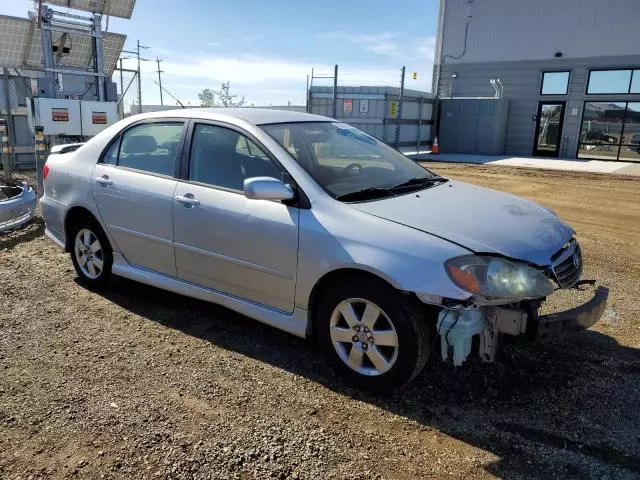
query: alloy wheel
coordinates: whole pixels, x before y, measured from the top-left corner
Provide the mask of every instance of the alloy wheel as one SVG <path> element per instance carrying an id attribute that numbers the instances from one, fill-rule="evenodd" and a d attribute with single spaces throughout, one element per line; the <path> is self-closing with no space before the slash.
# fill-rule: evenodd
<path id="1" fill-rule="evenodd" d="M 97 236 L 90 229 L 80 229 L 76 236 L 74 246 L 74 254 L 79 267 L 83 274 L 88 278 L 94 280 L 100 276 L 104 267 L 104 259 L 102 246 Z"/>
<path id="2" fill-rule="evenodd" d="M 353 370 L 360 374 L 368 376 L 376 376 L 384 374 L 392 368 L 397 358 L 399 347 L 398 337 L 393 323 L 383 310 L 374 303 L 368 300 L 359 298 L 350 298 L 340 302 L 335 308 L 331 316 L 329 330 L 331 341 L 340 359 Z"/>

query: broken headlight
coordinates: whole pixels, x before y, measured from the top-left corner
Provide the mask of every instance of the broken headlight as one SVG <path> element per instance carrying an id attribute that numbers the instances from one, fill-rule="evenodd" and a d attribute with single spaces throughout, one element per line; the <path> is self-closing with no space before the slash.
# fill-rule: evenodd
<path id="1" fill-rule="evenodd" d="M 491 298 L 500 298 L 517 300 L 543 297 L 552 293 L 554 288 L 552 282 L 540 271 L 524 263 L 511 261 L 504 258 L 486 255 L 466 255 L 448 260 L 445 264 L 445 268 L 452 281 L 459 287 L 476 295 Z"/>

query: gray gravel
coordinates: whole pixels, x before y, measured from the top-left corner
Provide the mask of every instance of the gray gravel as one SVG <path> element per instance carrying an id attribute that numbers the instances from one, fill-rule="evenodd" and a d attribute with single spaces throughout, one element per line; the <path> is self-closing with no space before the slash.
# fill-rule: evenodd
<path id="1" fill-rule="evenodd" d="M 213 305 L 120 279 L 101 294 L 77 286 L 70 260 L 43 236 L 39 222 L 0 239 L 0 478 L 281 478 L 388 478 L 542 478 L 640 479 L 640 338 L 635 312 L 616 299 L 604 323 L 575 339 L 539 348 L 517 344 L 507 345 L 497 363 L 489 365 L 473 359 L 458 369 L 433 360 L 412 385 L 390 396 L 372 396 L 350 388 L 334 376 L 313 345 Z M 596 268 L 588 273 L 608 275 L 612 289 L 637 280 L 635 269 L 620 270 L 610 265 L 606 271 Z M 595 265 L 606 264 L 606 246 L 587 242 L 586 256 L 596 258 Z"/>

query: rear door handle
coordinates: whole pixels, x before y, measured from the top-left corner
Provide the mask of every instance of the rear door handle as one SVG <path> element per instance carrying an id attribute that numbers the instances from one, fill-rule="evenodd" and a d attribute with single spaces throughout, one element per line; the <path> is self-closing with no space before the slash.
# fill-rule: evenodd
<path id="1" fill-rule="evenodd" d="M 109 177 L 105 175 L 101 177 L 96 177 L 95 180 L 98 183 L 104 186 L 112 185 L 113 183 L 109 178 Z"/>
<path id="2" fill-rule="evenodd" d="M 180 203 L 181 203 L 187 207 L 190 207 L 197 206 L 201 203 L 191 194 L 188 193 L 183 196 L 182 195 L 178 195 L 174 198 Z"/>

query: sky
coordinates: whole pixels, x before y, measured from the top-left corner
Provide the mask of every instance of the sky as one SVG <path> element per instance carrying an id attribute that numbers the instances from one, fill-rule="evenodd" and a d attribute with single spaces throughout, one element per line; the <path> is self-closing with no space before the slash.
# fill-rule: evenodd
<path id="1" fill-rule="evenodd" d="M 199 105 L 198 93 L 205 88 L 218 89 L 222 82 L 230 81 L 232 93 L 244 96 L 248 104 L 269 105 L 305 104 L 306 79 L 313 68 L 316 75 L 332 75 L 334 63 L 339 65 L 338 85 L 384 85 L 399 86 L 401 67 L 406 66 L 405 88 L 430 90 L 439 0 L 405 0 L 400 3 L 377 0 L 328 0 L 316 1 L 294 0 L 137 0 L 132 19 L 109 18 L 109 31 L 127 34 L 126 50 L 134 50 L 137 39 L 149 48 L 143 51 L 143 56 L 152 61 L 142 62 L 142 82 L 143 104 L 160 104 L 155 59 L 161 57 L 162 85 L 186 105 Z M 0 14 L 25 17 L 34 3 L 29 0 L 0 0 Z M 332 85 L 332 80 L 315 78 L 314 85 Z M 124 67 L 135 68 L 135 60 L 124 60 Z M 165 104 L 176 104 L 164 94 Z M 417 80 L 412 79 L 412 72 L 417 72 Z"/>

